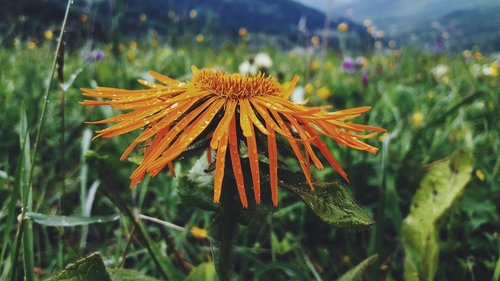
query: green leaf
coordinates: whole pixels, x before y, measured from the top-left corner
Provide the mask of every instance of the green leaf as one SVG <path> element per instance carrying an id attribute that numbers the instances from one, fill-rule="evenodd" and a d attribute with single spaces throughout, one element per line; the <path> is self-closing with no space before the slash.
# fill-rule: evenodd
<path id="1" fill-rule="evenodd" d="M 378 256 L 376 254 L 369 257 L 350 270 L 340 277 L 337 281 L 353 281 L 362 280 L 362 276 L 366 269 L 377 260 Z"/>
<path id="2" fill-rule="evenodd" d="M 108 269 L 108 273 L 110 274 L 112 280 L 115 281 L 158 281 L 158 280 L 148 276 L 144 275 L 141 273 L 137 271 L 128 269 L 123 269 L 119 268 L 121 269 Z"/>
<path id="3" fill-rule="evenodd" d="M 499 281 L 500 279 L 500 255 L 499 257 L 496 264 L 493 276 L 492 281 Z"/>
<path id="4" fill-rule="evenodd" d="M 437 222 L 445 213 L 459 196 L 470 179 L 473 167 L 471 154 L 463 152 L 457 152 L 450 157 L 435 162 L 429 165 L 429 170 L 423 179 L 412 201 L 409 215 L 404 219 L 402 227 L 402 240 L 405 253 L 404 270 L 405 280 L 433 280 L 437 269 L 438 251 L 438 227 Z"/>
<path id="5" fill-rule="evenodd" d="M 288 263 L 278 262 L 268 262 L 263 265 L 258 267 L 255 273 L 254 280 L 268 280 L 265 278 L 261 278 L 260 279 L 261 275 L 265 277 L 268 271 L 280 271 L 286 274 L 290 279 L 288 280 L 312 280 L 300 267 Z"/>
<path id="6" fill-rule="evenodd" d="M 373 224 L 371 218 L 366 214 L 362 208 L 358 206 L 344 187 L 338 183 L 332 182 L 321 183 L 317 182 L 313 183 L 315 189 L 313 192 L 301 174 L 286 175 L 288 172 L 280 170 L 280 185 L 295 194 L 304 201 L 309 208 L 321 219 L 325 222 L 335 227 L 342 228 L 350 228 L 365 227 Z M 295 182 L 288 182 L 293 179 Z"/>
<path id="7" fill-rule="evenodd" d="M 111 281 L 110 277 L 107 272 L 105 266 L 99 253 L 94 253 L 73 263 L 68 265 L 65 269 L 55 275 L 46 281 L 83 281 L 92 280 L 107 281 Z"/>
<path id="8" fill-rule="evenodd" d="M 186 278 L 185 281 L 215 281 L 216 279 L 216 275 L 215 266 L 213 262 L 207 262 L 199 265 L 194 268 L 189 274 Z"/>
<path id="9" fill-rule="evenodd" d="M 134 164 L 139 165 L 142 163 L 144 157 L 145 156 L 141 154 L 138 154 L 131 156 L 127 158 L 128 161 Z"/>
<path id="10" fill-rule="evenodd" d="M 54 226 L 71 227 L 76 226 L 87 225 L 95 223 L 103 223 L 112 221 L 119 220 L 120 216 L 119 215 L 103 216 L 86 217 L 82 216 L 66 216 L 48 215 L 39 213 L 27 212 L 26 217 L 31 219 L 35 222 L 42 225 L 50 226 Z"/>

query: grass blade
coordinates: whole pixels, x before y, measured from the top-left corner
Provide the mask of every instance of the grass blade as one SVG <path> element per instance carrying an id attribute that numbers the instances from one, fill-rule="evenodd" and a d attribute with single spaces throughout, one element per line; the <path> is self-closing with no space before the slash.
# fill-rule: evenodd
<path id="1" fill-rule="evenodd" d="M 53 79 L 55 73 L 57 58 L 62 44 L 62 40 L 64 33 L 69 13 L 72 0 L 68 0 L 59 38 L 49 78 L 49 84 L 44 94 L 41 114 L 32 154 L 30 163 L 35 163 L 37 157 L 38 149 L 43 129 L 43 127 L 49 99 L 49 94 L 52 87 Z M 12 258 L 13 267 L 11 273 L 11 280 L 16 280 L 16 274 L 21 243 L 21 236 L 23 236 L 25 225 L 25 217 L 27 210 L 26 206 L 27 206 L 30 196 L 34 173 L 34 169 L 30 169 L 29 176 L 27 182 L 27 194 L 23 194 L 23 206 L 19 228 L 15 239 L 14 254 Z M 30 230 L 30 224 L 28 221 L 28 230 Z M 31 272 L 32 272 L 32 269 L 27 269 Z M 27 141 L 26 145 L 30 145 Z"/>

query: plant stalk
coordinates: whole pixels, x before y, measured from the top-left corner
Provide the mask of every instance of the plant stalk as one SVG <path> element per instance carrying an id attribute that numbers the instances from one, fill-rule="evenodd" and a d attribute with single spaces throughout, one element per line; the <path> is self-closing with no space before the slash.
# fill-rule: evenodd
<path id="1" fill-rule="evenodd" d="M 221 197 L 223 205 L 222 206 L 221 211 L 215 221 L 214 234 L 218 250 L 215 254 L 215 265 L 219 281 L 226 281 L 230 280 L 232 268 L 233 268 L 233 243 L 238 227 L 238 221 L 241 209 L 236 186 L 234 179 L 226 176 L 223 184 Z M 229 184 L 226 183 L 230 180 Z"/>

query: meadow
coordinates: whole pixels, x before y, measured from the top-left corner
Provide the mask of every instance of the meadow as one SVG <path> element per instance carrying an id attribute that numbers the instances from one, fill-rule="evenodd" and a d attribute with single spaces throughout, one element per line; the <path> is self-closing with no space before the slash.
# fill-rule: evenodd
<path id="1" fill-rule="evenodd" d="M 341 185 L 352 205 L 359 206 L 372 221 L 360 226 L 351 221 L 333 226 L 317 215 L 325 210 L 313 210 L 296 195 L 281 186 L 294 184 L 280 181 L 279 206 L 275 209 L 268 201 L 243 213 L 234 241 L 233 280 L 377 280 L 500 280 L 500 219 L 499 215 L 500 189 L 500 122 L 498 117 L 500 98 L 498 70 L 500 58 L 474 50 L 438 53 L 426 52 L 411 47 L 399 48 L 380 47 L 366 53 L 344 48 L 342 52 L 332 48 L 324 49 L 315 39 L 293 48 L 278 47 L 273 41 L 243 38 L 214 43 L 209 35 L 192 36 L 171 45 L 162 36 L 150 36 L 137 41 L 125 39 L 117 44 L 98 43 L 68 48 L 60 58 L 48 99 L 44 98 L 50 80 L 51 64 L 56 46 L 56 39 L 48 34 L 38 42 L 16 41 L 13 46 L 0 48 L 0 133 L 0 280 L 43 280 L 62 270 L 70 263 L 98 251 L 113 280 L 209 280 L 215 278 L 213 243 L 204 231 L 211 233 L 217 213 L 202 183 L 199 161 L 205 161 L 204 152 L 193 148 L 174 164 L 176 178 L 165 171 L 153 178 L 147 177 L 133 190 L 129 189 L 129 175 L 141 159 L 139 154 L 134 154 L 125 161 L 119 161 L 120 155 L 137 134 L 91 140 L 96 131 L 106 126 L 83 123 L 110 117 L 118 112 L 105 107 L 91 108 L 79 104 L 84 98 L 80 89 L 104 86 L 128 89 L 143 89 L 136 79 L 148 79 L 147 71 L 152 70 L 183 81 L 190 79 L 191 66 L 237 72 L 241 64 L 258 53 L 267 53 L 273 65 L 262 70 L 286 84 L 296 74 L 300 76 L 295 95 L 313 105 L 332 105 L 335 110 L 370 105 L 372 110 L 356 121 L 385 128 L 387 132 L 366 141 L 381 150 L 375 155 L 348 149 L 327 139 L 327 144 L 349 175 L 350 184 L 344 183 L 330 166 L 323 170 L 311 169 L 314 180 Z M 290 171 L 301 171 L 295 158 L 280 153 L 280 160 Z M 342 202 L 331 205 L 326 201 L 325 208 L 334 213 Z M 23 208 L 26 217 L 20 230 Z M 68 269 L 62 274 L 77 274 Z"/>

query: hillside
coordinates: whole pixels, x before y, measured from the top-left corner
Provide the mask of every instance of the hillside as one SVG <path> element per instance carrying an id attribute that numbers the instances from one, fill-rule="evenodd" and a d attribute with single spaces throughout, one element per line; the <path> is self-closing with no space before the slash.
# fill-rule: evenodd
<path id="1" fill-rule="evenodd" d="M 125 36 L 138 36 L 145 35 L 148 30 L 154 29 L 160 34 L 189 34 L 201 32 L 210 32 L 219 36 L 237 36 L 239 28 L 244 27 L 251 32 L 276 35 L 288 37 L 295 36 L 298 32 L 298 24 L 302 17 L 306 22 L 310 34 L 323 28 L 325 19 L 324 13 L 291 0 L 277 0 L 273 1 L 261 0 L 203 0 L 169 1 L 147 0 L 140 1 L 132 0 L 126 0 L 106 1 L 75 1 L 70 21 L 68 34 L 76 38 L 92 23 L 92 38 L 99 40 L 109 40 L 113 34 L 121 34 Z M 39 36 L 47 28 L 55 27 L 61 21 L 66 1 L 62 0 L 46 0 L 34 1 L 22 0 L 3 3 L 0 12 L 0 29 L 3 34 L 11 35 Z M 332 21 L 332 26 L 336 26 L 341 20 L 349 23 L 352 31 L 360 37 L 365 31 L 361 25 L 355 24 L 346 19 L 337 18 Z M 89 15 L 88 22 L 82 25 L 80 15 Z M 196 9 L 196 17 L 189 17 L 190 12 Z M 142 21 L 138 19 L 145 14 Z"/>

